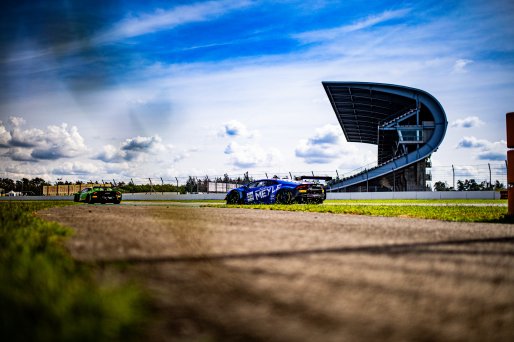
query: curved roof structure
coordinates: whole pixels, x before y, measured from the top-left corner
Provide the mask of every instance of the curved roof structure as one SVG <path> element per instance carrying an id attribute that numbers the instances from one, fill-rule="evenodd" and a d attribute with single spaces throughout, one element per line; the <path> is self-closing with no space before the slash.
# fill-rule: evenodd
<path id="1" fill-rule="evenodd" d="M 447 119 L 443 107 L 433 96 L 422 90 L 398 85 L 363 82 L 322 82 L 341 127 L 348 142 L 357 142 L 373 144 L 378 146 L 378 162 L 375 168 L 367 170 L 365 174 L 356 175 L 331 187 L 337 189 L 378 177 L 410 165 L 428 157 L 437 149 L 444 137 L 447 126 Z"/>

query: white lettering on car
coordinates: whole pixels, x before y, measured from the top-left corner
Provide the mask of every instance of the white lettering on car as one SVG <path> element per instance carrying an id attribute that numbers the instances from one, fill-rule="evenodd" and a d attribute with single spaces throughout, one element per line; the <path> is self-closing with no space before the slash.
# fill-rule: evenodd
<path id="1" fill-rule="evenodd" d="M 270 198 L 270 202 L 273 202 L 275 199 L 276 194 L 281 187 L 281 184 L 277 184 L 279 185 L 272 186 L 271 189 L 272 189 Z"/>
<path id="2" fill-rule="evenodd" d="M 265 200 L 268 197 L 270 197 L 270 201 L 274 201 L 276 194 L 281 187 L 281 184 L 277 184 L 279 185 L 275 185 L 261 188 L 255 191 L 248 192 L 247 195 L 247 202 L 256 202 Z"/>
<path id="3" fill-rule="evenodd" d="M 254 200 L 254 193 L 252 192 L 248 192 L 247 195 L 247 201 L 249 202 L 253 202 Z"/>
<path id="4" fill-rule="evenodd" d="M 264 199 L 268 196 L 271 191 L 270 191 L 269 187 L 265 187 L 267 188 L 258 189 L 260 190 L 255 191 L 255 200 L 260 200 Z"/>

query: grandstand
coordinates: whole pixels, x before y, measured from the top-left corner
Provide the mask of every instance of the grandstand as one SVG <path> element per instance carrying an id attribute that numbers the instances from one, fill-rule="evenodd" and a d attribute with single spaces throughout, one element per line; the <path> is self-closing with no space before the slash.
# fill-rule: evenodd
<path id="1" fill-rule="evenodd" d="M 427 169 L 431 167 L 430 160 L 431 154 L 436 151 L 444 137 L 448 123 L 444 110 L 439 102 L 433 96 L 422 90 L 397 85 L 362 82 L 322 82 L 331 104 L 348 142 L 357 142 L 377 145 L 377 163 L 363 168 L 331 183 L 331 191 L 423 191 L 428 189 L 427 184 L 431 179 Z"/>

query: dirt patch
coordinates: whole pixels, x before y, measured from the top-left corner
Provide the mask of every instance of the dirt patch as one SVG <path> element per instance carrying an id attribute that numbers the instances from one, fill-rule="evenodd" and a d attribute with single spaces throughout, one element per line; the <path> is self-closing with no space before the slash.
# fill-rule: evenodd
<path id="1" fill-rule="evenodd" d="M 94 206 L 83 205 L 45 210 L 39 216 L 76 228 L 76 234 L 66 245 L 75 258 L 107 265 L 121 260 L 131 264 L 127 273 L 143 282 L 154 296 L 155 319 L 147 336 L 153 340 L 184 340 L 307 341 L 419 340 L 513 341 L 514 337 L 514 233 L 511 225 L 455 223 L 411 219 L 215 208 Z"/>

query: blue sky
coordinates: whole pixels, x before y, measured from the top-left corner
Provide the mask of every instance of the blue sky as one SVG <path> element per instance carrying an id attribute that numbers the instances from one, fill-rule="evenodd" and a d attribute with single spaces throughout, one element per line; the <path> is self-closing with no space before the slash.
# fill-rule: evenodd
<path id="1" fill-rule="evenodd" d="M 304 170 L 345 172 L 376 160 L 376 145 L 346 143 L 320 81 L 366 81 L 398 84 L 427 90 L 441 102 L 447 113 L 449 125 L 445 140 L 433 158 L 434 165 L 473 165 L 502 162 L 505 158 L 505 113 L 514 109 L 514 5 L 507 1 L 369 1 L 144 1 L 10 1 L 2 5 L 0 39 L 0 176 L 14 178 L 39 176 L 48 179 L 120 179 L 211 174 L 273 173 Z"/>

